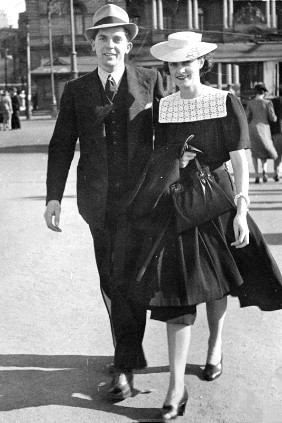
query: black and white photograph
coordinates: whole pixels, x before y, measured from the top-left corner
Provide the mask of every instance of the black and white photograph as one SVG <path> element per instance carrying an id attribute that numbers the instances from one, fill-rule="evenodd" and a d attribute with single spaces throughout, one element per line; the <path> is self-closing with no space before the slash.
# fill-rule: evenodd
<path id="1" fill-rule="evenodd" d="M 282 0 L 0 0 L 0 366 L 0 423 L 282 423 Z"/>

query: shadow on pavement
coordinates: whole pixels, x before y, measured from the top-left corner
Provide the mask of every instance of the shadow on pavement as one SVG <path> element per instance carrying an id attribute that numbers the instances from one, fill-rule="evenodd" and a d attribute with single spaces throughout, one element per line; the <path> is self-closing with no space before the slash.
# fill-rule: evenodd
<path id="1" fill-rule="evenodd" d="M 197 376 L 200 380 L 204 380 L 202 373 L 202 367 L 204 367 L 204 365 L 194 364 L 186 364 L 185 373 L 187 375 L 192 375 Z M 137 374 L 145 374 L 164 373 L 169 372 L 169 366 L 160 366 L 158 367 L 147 367 L 146 369 L 139 371 L 134 372 Z"/>
<path id="2" fill-rule="evenodd" d="M 16 145 L 12 146 L 0 147 L 0 154 L 21 154 L 42 153 L 48 153 L 48 144 L 36 144 L 34 145 Z M 79 146 L 77 143 L 76 147 L 76 151 L 79 151 Z"/>
<path id="3" fill-rule="evenodd" d="M 42 201 L 46 200 L 46 194 L 45 196 L 41 195 L 43 196 L 33 196 L 19 197 L 12 199 L 16 201 L 21 200 L 27 200 L 38 201 Z M 76 195 L 64 195 L 64 199 L 69 198 L 76 198 Z"/>
<path id="4" fill-rule="evenodd" d="M 251 205 L 250 210 L 253 211 L 265 211 L 269 210 L 274 211 L 278 211 L 282 210 L 282 206 L 280 207 L 275 207 L 277 206 L 271 207 L 273 206 L 267 207 L 252 207 Z M 266 204 L 268 203 L 264 203 L 262 204 Z M 260 202 L 259 204 L 261 204 Z"/>
<path id="5" fill-rule="evenodd" d="M 252 189 L 254 190 L 250 190 L 250 194 L 253 195 L 274 195 L 281 194 L 281 188 L 279 187 L 276 188 L 278 189 L 267 189 L 267 191 L 263 190 L 258 190 Z"/>
<path id="6" fill-rule="evenodd" d="M 282 233 L 268 233 L 263 235 L 268 245 L 282 245 Z"/>
<path id="7" fill-rule="evenodd" d="M 135 421 L 155 418 L 159 417 L 159 408 L 141 408 L 121 406 L 106 401 L 106 394 L 110 380 L 108 373 L 107 366 L 112 361 L 112 357 L 102 356 L 66 356 L 22 355 L 0 355 L 1 380 L 0 391 L 0 411 L 6 411 L 25 408 L 55 405 L 86 408 L 125 416 Z M 134 396 L 140 392 L 135 389 Z"/>

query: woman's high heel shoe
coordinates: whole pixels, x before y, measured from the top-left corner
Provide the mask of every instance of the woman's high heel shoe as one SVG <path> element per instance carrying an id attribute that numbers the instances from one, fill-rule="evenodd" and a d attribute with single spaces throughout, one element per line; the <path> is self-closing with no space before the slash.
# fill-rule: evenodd
<path id="1" fill-rule="evenodd" d="M 188 399 L 188 392 L 186 386 L 185 386 L 183 395 L 177 406 L 164 404 L 162 410 L 162 419 L 163 423 L 165 423 L 171 420 L 175 419 L 179 416 L 183 416 L 185 413 L 186 406 Z"/>
<path id="2" fill-rule="evenodd" d="M 223 365 L 222 360 L 223 362 L 223 358 L 222 356 L 220 362 L 216 365 L 214 365 L 207 363 L 203 371 L 204 379 L 208 381 L 212 381 L 219 377 L 222 373 L 223 369 Z"/>

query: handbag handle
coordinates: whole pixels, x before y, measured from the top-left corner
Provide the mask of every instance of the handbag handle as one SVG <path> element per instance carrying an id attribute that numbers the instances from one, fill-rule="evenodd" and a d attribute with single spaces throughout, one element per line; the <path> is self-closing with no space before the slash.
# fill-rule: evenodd
<path id="1" fill-rule="evenodd" d="M 181 151 L 180 158 L 182 157 L 185 151 L 189 151 L 190 150 L 191 152 L 191 146 L 188 144 L 190 140 L 194 138 L 194 136 L 192 133 L 185 141 L 184 143 Z"/>
<path id="2" fill-rule="evenodd" d="M 194 135 L 192 133 L 186 140 L 184 144 L 182 152 L 180 157 L 182 157 L 185 151 L 189 151 L 197 153 L 203 153 L 202 151 L 193 146 L 189 144 L 189 141 L 194 138 Z M 195 156 L 194 160 L 198 171 L 202 171 L 202 168 L 196 156 Z"/>

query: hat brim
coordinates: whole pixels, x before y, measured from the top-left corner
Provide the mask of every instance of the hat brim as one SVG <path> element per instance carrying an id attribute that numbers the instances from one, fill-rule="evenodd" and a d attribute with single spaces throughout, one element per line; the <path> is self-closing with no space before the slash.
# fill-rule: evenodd
<path id="1" fill-rule="evenodd" d="M 104 24 L 96 26 L 86 29 L 85 34 L 89 41 L 90 40 L 94 39 L 99 29 L 117 27 L 123 27 L 129 32 L 130 36 L 130 40 L 134 39 L 138 33 L 138 27 L 136 24 L 132 23 L 106 23 L 108 24 Z"/>
<path id="2" fill-rule="evenodd" d="M 178 62 L 189 61 L 194 60 L 209 53 L 217 48 L 216 44 L 204 42 L 200 42 L 193 44 L 193 47 L 184 47 L 178 48 L 174 47 L 170 47 L 168 41 L 166 41 L 157 44 L 151 47 L 150 51 L 153 56 L 158 59 L 165 62 Z"/>

